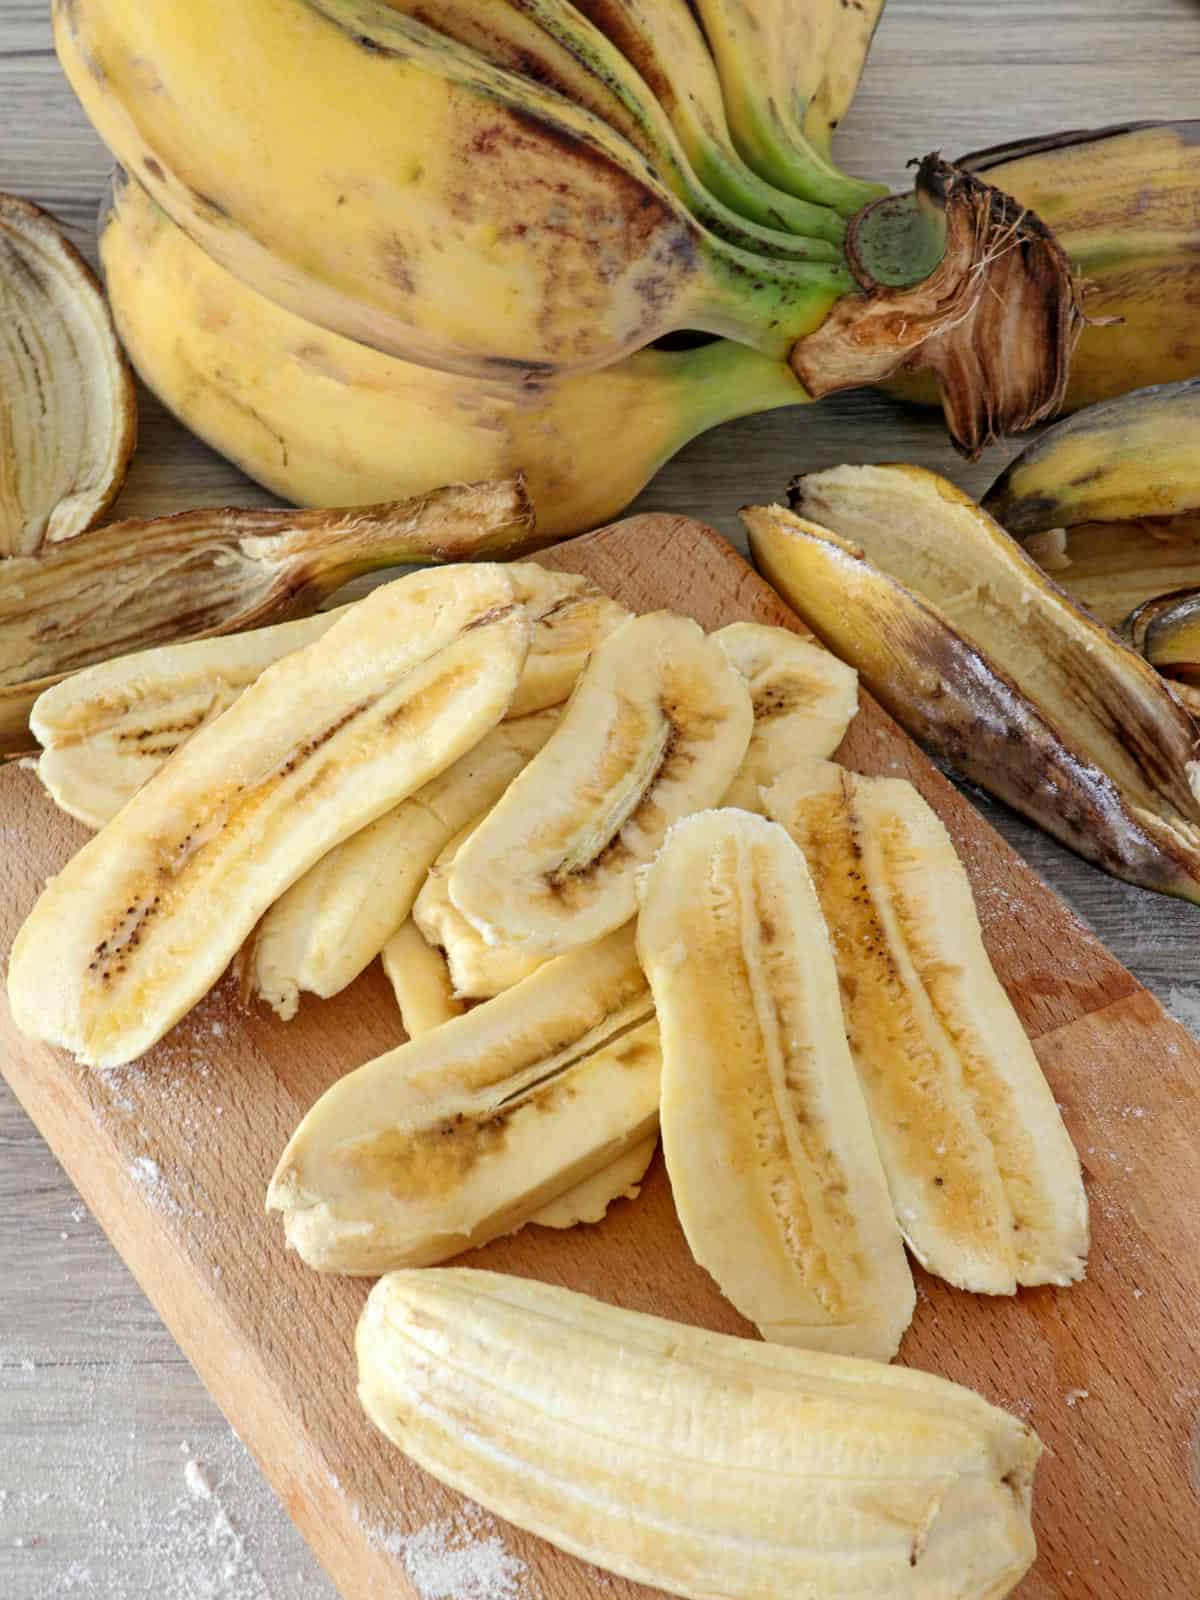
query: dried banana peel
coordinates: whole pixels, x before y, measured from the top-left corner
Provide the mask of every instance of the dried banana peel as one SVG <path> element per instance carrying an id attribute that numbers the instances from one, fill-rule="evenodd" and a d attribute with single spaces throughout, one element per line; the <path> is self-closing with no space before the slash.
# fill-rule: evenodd
<path id="1" fill-rule="evenodd" d="M 295 1016 L 301 991 L 327 998 L 341 991 L 366 968 L 409 915 L 430 866 L 449 839 L 496 800 L 554 731 L 558 713 L 547 711 L 501 723 L 437 777 L 324 855 L 269 908 L 242 956 L 243 988 L 269 1003 L 284 1021 Z"/>
<path id="2" fill-rule="evenodd" d="M 635 872 L 653 856 L 673 820 L 718 801 L 733 779 L 749 744 L 753 718 L 751 696 L 743 678 L 693 621 L 661 611 L 632 619 L 608 637 L 594 653 L 553 736 L 457 854 L 449 885 L 452 902 L 489 942 L 506 943 L 546 956 L 584 945 L 627 922 L 636 912 Z"/>
<path id="3" fill-rule="evenodd" d="M 521 479 L 489 484 L 452 486 L 409 501 L 339 511 L 235 510 L 204 509 L 152 521 L 116 523 L 32 557 L 17 557 L 0 563 L 0 750 L 29 748 L 28 717 L 36 697 L 68 674 L 127 653 L 185 639 L 227 634 L 311 613 L 328 595 L 361 573 L 406 563 L 479 559 L 524 548 L 532 541 L 532 511 Z"/>
<path id="4" fill-rule="evenodd" d="M 517 946 L 488 943 L 454 905 L 450 898 L 449 882 L 457 852 L 484 819 L 479 818 L 449 841 L 431 867 L 413 906 L 413 920 L 423 937 L 444 954 L 455 997 L 466 999 L 487 999 L 503 993 L 544 965 L 546 958 Z"/>
<path id="5" fill-rule="evenodd" d="M 121 489 L 136 441 L 137 409 L 132 376 L 119 344 L 103 294 L 89 266 L 47 213 L 23 199 L 0 193 L 0 387 L 5 411 L 0 426 L 0 557 L 27 556 L 86 531 L 102 519 Z"/>
<path id="6" fill-rule="evenodd" d="M 940 820 L 912 785 L 902 780 L 858 777 L 826 762 L 795 770 L 765 792 L 767 813 L 784 826 L 805 854 L 833 942 L 847 1031 L 901 1229 L 913 1253 L 929 1271 L 973 1292 L 1010 1294 L 1020 1285 L 1073 1283 L 1083 1275 L 1088 1244 L 1087 1206 L 1078 1159 L 1032 1047 L 986 955 L 967 875 Z"/>
<path id="7" fill-rule="evenodd" d="M 390 1274 L 371 1293 L 357 1332 L 359 1397 L 371 1421 L 418 1464 L 473 1500 L 577 1556 L 690 1600 L 1000 1600 L 1014 1590 L 1037 1554 L 1030 1522 L 1033 1476 L 1042 1446 L 1029 1426 L 966 1389 L 926 1373 L 737 1339 L 620 1309 L 541 1282 L 463 1269 Z"/>
<path id="8" fill-rule="evenodd" d="M 444 955 L 427 942 L 410 917 L 400 926 L 383 947 L 381 957 L 385 973 L 392 985 L 404 1029 L 411 1041 L 464 1013 L 463 1003 L 455 997 Z"/>
<path id="9" fill-rule="evenodd" d="M 887 1361 L 894 1356 L 914 1310 L 915 1293 L 865 1104 L 847 1045 L 830 942 L 803 858 L 783 828 L 759 816 L 728 809 L 699 814 L 676 825 L 641 883 L 637 950 L 652 989 L 662 1037 L 662 1139 L 675 1205 L 692 1253 L 737 1308 L 770 1341 Z"/>
<path id="10" fill-rule="evenodd" d="M 1102 622 L 1141 649 L 1131 627 L 1134 613 L 1151 601 L 1195 588 L 1200 581 L 1200 512 L 1196 514 L 1154 520 L 1122 521 L 1049 528 L 1022 540 L 1024 550 L 1055 582 Z M 1198 496 L 1200 500 L 1200 475 L 1198 471 Z"/>
<path id="11" fill-rule="evenodd" d="M 776 508 L 752 508 L 744 514 L 759 567 L 830 647 L 857 667 L 864 684 L 913 735 L 967 776 L 1118 877 L 1185 898 L 1200 898 L 1200 809 L 1191 785 L 1196 735 L 1192 721 L 1149 666 L 1071 602 L 1006 535 L 953 486 L 915 468 L 840 468 L 800 480 L 797 504 L 844 530 L 844 535 Z"/>
<path id="12" fill-rule="evenodd" d="M 34 703 L 29 727 L 43 748 L 37 762 L 38 777 L 60 808 L 96 830 L 106 824 L 192 734 L 224 711 L 273 661 L 320 638 L 345 612 L 342 607 L 316 616 L 252 631 L 134 653 L 87 668 L 46 690 Z"/>
<path id="13" fill-rule="evenodd" d="M 14 1020 L 24 1033 L 68 1048 L 87 1064 L 105 1067 L 129 1062 L 153 1044 L 215 983 L 266 907 L 328 850 L 429 781 L 472 747 L 503 715 L 516 687 L 529 643 L 529 621 L 501 567 L 483 564 L 456 572 L 421 572 L 377 590 L 314 643 L 277 661 L 224 713 L 202 730 L 49 883 L 13 943 L 7 987 Z"/>
<path id="14" fill-rule="evenodd" d="M 269 1189 L 267 1207 L 283 1212 L 287 1240 L 313 1268 L 373 1275 L 397 1266 L 433 1264 L 518 1227 L 548 1203 L 646 1140 L 657 1126 L 660 1062 L 657 1027 L 646 982 L 637 963 L 632 929 L 623 929 L 597 944 L 558 959 L 515 988 L 355 1071 L 328 1090 L 304 1118 L 281 1158 Z"/>
<path id="15" fill-rule="evenodd" d="M 857 672 L 825 649 L 785 629 L 740 621 L 718 630 L 711 637 L 746 680 L 752 695 L 754 723 L 746 756 L 721 804 L 755 811 L 760 810 L 759 788 L 774 781 L 794 762 L 832 757 L 858 709 Z"/>

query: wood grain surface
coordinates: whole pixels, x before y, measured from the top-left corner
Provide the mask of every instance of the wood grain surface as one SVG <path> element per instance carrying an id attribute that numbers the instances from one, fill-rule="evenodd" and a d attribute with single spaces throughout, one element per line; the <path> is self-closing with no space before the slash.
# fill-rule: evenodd
<path id="1" fill-rule="evenodd" d="M 841 754 L 855 769 L 910 776 L 947 821 L 972 875 L 991 956 L 1038 1048 L 1083 1158 L 1095 1233 L 1087 1283 L 996 1300 L 964 1295 L 920 1274 L 918 1310 L 900 1359 L 965 1382 L 1030 1419 L 1050 1447 L 1037 1482 L 1038 1567 L 1021 1590 L 1023 1600 L 1166 1600 L 1186 1594 L 1200 1550 L 1193 1469 L 1200 1400 L 1191 1330 L 1200 1277 L 1200 1050 L 873 703 L 865 700 Z M 306 1002 L 291 1025 L 241 1003 L 229 977 L 142 1061 L 114 1074 L 95 1074 L 16 1034 L 0 1003 L 0 1040 L 7 1079 L 348 1600 L 432 1599 L 413 1564 L 414 1543 L 462 1518 L 461 1502 L 373 1433 L 355 1403 L 351 1333 L 368 1285 L 312 1273 L 284 1251 L 277 1219 L 263 1215 L 262 1194 L 279 1152 L 305 1109 L 338 1075 L 395 1044 L 401 1031 L 390 991 L 375 967 L 333 1002 Z M 751 1332 L 688 1255 L 659 1160 L 639 1201 L 618 1203 L 602 1225 L 560 1233 L 531 1228 L 472 1254 L 471 1263 L 566 1284 L 620 1304 L 737 1334 Z M 552 551 L 547 563 L 587 573 L 635 608 L 674 607 L 711 627 L 739 618 L 795 625 L 781 601 L 716 534 L 687 519 L 651 514 Z M 0 773 L 0 814 L 10 843 L 1 867 L 0 940 L 5 946 L 44 881 L 85 838 L 84 830 L 58 813 L 29 772 Z M 597 1574 L 519 1530 L 484 1519 L 474 1527 L 530 1600 L 581 1600 L 597 1591 Z M 612 1578 L 604 1593 L 629 1600 L 648 1591 Z"/>
<path id="2" fill-rule="evenodd" d="M 0 1596 L 19 1600 L 333 1600 L 333 1590 L 227 1423 L 12 1095 L 0 1082 L 0 1476 Z M 907 158 L 937 146 L 951 153 L 1045 130 L 1147 117 L 1193 115 L 1200 104 L 1200 2 L 1191 0 L 890 0 L 856 104 L 838 138 L 848 167 L 901 184 Z M 641 498 L 640 508 L 690 511 L 739 543 L 738 505 L 776 493 L 791 474 L 844 460 L 910 459 L 944 471 L 970 489 L 984 486 L 1003 466 L 1005 449 L 969 469 L 947 448 L 937 421 L 869 394 L 838 397 L 798 414 L 783 412 L 729 425 L 682 451 Z M 93 218 L 111 164 L 60 75 L 50 44 L 46 0 L 0 0 L 0 188 L 34 197 L 62 217 L 85 250 L 94 256 Z M 1135 891 L 1087 867 L 977 793 L 971 799 L 1124 961 L 1193 1027 L 1200 1023 L 1194 908 Z M 267 503 L 270 498 L 187 434 L 143 394 L 140 450 L 119 509 L 127 515 L 150 515 L 200 504 Z M 183 1467 L 202 1462 L 217 1491 L 209 1500 L 188 1492 Z M 1195 1380 L 1170 1352 L 1181 1407 L 1193 1400 Z M 459 1582 L 449 1581 L 448 1600 L 479 1600 Z M 1138 1596 L 1160 1599 L 1149 1578 Z M 1122 1524 L 1126 1508 L 1114 1501 L 1113 1521 Z"/>

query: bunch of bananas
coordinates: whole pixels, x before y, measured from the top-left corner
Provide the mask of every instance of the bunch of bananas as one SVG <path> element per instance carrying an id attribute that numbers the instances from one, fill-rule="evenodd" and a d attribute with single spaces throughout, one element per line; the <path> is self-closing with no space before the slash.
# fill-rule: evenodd
<path id="1" fill-rule="evenodd" d="M 882 3 L 822 0 L 422 0 L 216 0 L 200 8 L 159 0 L 55 0 L 56 47 L 73 87 L 126 172 L 103 228 L 102 255 L 118 326 L 141 374 L 189 426 L 278 493 L 306 503 L 359 503 L 524 470 L 544 534 L 567 534 L 611 517 L 682 442 L 723 419 L 886 378 L 902 365 L 940 377 L 951 431 L 968 452 L 1059 408 L 1080 319 L 1071 265 L 1045 226 L 972 172 L 927 158 L 912 195 L 892 198 L 834 165 L 829 141 L 853 94 Z M 696 348 L 661 348 L 662 337 L 683 329 L 718 336 Z"/>

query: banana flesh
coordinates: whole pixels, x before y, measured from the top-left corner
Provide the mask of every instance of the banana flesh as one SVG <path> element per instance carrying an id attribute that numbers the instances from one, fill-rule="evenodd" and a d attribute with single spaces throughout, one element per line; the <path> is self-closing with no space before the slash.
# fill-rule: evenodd
<path id="1" fill-rule="evenodd" d="M 530 1220 L 533 1224 L 563 1230 L 582 1224 L 596 1224 L 603 1220 L 610 1205 L 619 1199 L 636 1199 L 640 1192 L 640 1186 L 657 1148 L 657 1135 L 653 1134 L 612 1163 L 534 1214 Z"/>
<path id="2" fill-rule="evenodd" d="M 722 805 L 753 811 L 761 811 L 760 790 L 797 762 L 833 756 L 858 709 L 857 673 L 829 651 L 785 629 L 740 621 L 716 631 L 711 637 L 747 682 L 752 696 L 754 723 L 747 752 Z"/>
<path id="3" fill-rule="evenodd" d="M 443 954 L 428 943 L 410 917 L 396 931 L 383 946 L 381 957 L 385 973 L 393 988 L 404 1029 L 411 1041 L 464 1013 L 464 1005 L 455 995 Z"/>
<path id="4" fill-rule="evenodd" d="M 489 942 L 510 944 L 541 955 L 556 954 L 590 942 L 628 921 L 636 912 L 635 872 L 654 855 L 672 821 L 718 801 L 732 780 L 749 744 L 754 713 L 747 683 L 693 621 L 661 611 L 632 619 L 605 640 L 594 653 L 553 736 L 459 851 L 448 883 L 452 902 Z"/>
<path id="5" fill-rule="evenodd" d="M 295 1016 L 302 991 L 328 998 L 342 990 L 367 967 L 409 915 L 430 866 L 449 839 L 497 799 L 553 732 L 558 713 L 548 711 L 501 723 L 443 773 L 325 855 L 267 910 L 243 956 L 243 986 L 269 1004 L 284 1021 Z"/>
<path id="6" fill-rule="evenodd" d="M 1070 1284 L 1083 1276 L 1088 1245 L 1087 1205 L 1077 1157 L 1039 1063 L 985 952 L 967 876 L 944 826 L 915 789 L 904 780 L 861 778 L 828 764 L 797 769 L 765 792 L 768 814 L 785 826 L 806 855 L 833 941 L 849 1038 L 902 1231 L 921 1265 L 959 1287 L 980 1293 L 1011 1294 L 1019 1285 Z"/>
<path id="7" fill-rule="evenodd" d="M 432 865 L 413 906 L 413 920 L 424 939 L 443 953 L 455 997 L 462 999 L 488 999 L 506 991 L 544 965 L 546 958 L 510 945 L 488 943 L 453 904 L 449 891 L 449 882 L 457 852 L 484 819 L 478 818 L 449 842 Z"/>
<path id="8" fill-rule="evenodd" d="M 61 809 L 96 830 L 105 825 L 191 735 L 219 715 L 275 660 L 320 638 L 345 612 L 341 609 L 261 629 L 139 652 L 86 668 L 43 692 L 34 704 L 29 727 L 43 748 L 37 763 L 38 777 Z"/>
<path id="9" fill-rule="evenodd" d="M 763 818 L 729 808 L 700 814 L 675 825 L 640 886 L 638 953 L 653 992 L 662 1038 L 662 1139 L 675 1205 L 692 1253 L 732 1302 L 771 1341 L 884 1361 L 894 1357 L 915 1305 L 915 1292 L 866 1107 L 849 1054 L 828 936 L 803 858 L 783 828 Z"/>
<path id="10" fill-rule="evenodd" d="M 230 708 L 203 729 L 51 880 L 13 942 L 7 985 L 14 1019 L 23 1032 L 67 1048 L 88 1065 L 123 1065 L 149 1048 L 214 984 L 264 911 L 320 857 L 450 766 L 499 721 L 513 696 L 529 644 L 529 622 L 502 567 L 482 564 L 465 570 L 418 573 L 377 590 L 311 645 L 272 664 Z"/>
<path id="11" fill-rule="evenodd" d="M 268 1208 L 283 1212 L 287 1239 L 308 1264 L 319 1269 L 373 1275 L 402 1265 L 430 1265 L 519 1227 L 547 1204 L 646 1140 L 657 1127 L 660 1059 L 652 1002 L 636 957 L 632 929 L 623 929 L 597 944 L 554 961 L 513 989 L 351 1073 L 327 1091 L 305 1117 L 282 1156 L 268 1191 Z"/>
<path id="12" fill-rule="evenodd" d="M 631 612 L 581 575 L 548 569 L 533 562 L 511 563 L 505 568 L 518 600 L 528 609 L 532 627 L 529 654 L 508 715 L 517 719 L 561 705 L 568 699 L 592 652 L 612 633 L 630 618 Z"/>
<path id="13" fill-rule="evenodd" d="M 417 1463 L 470 1498 L 575 1555 L 687 1600 L 999 1600 L 1013 1591 L 1037 1554 L 1030 1519 L 1033 1476 L 1042 1446 L 1029 1426 L 968 1390 L 926 1373 L 747 1341 L 630 1312 L 545 1283 L 464 1269 L 393 1273 L 373 1288 L 357 1332 L 359 1398 L 372 1422 Z"/>

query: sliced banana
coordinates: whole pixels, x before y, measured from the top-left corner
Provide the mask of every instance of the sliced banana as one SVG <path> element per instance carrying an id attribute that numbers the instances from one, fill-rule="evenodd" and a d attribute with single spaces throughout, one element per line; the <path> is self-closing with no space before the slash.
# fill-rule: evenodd
<path id="1" fill-rule="evenodd" d="M 51 880 L 18 934 L 10 955 L 8 991 L 15 1022 L 25 1033 L 62 1046 L 93 1066 L 119 1066 L 146 1051 L 213 985 L 266 908 L 321 856 L 437 775 L 479 741 L 507 710 L 528 650 L 529 622 L 502 567 L 483 563 L 475 568 L 420 572 L 379 589 L 311 644 L 278 660 L 219 717 L 195 734 L 120 813 Z"/>
<path id="2" fill-rule="evenodd" d="M 546 956 L 587 944 L 631 919 L 636 909 L 635 873 L 651 858 L 675 819 L 717 802 L 732 780 L 750 741 L 753 711 L 747 683 L 696 623 L 665 611 L 631 619 L 607 638 L 593 654 L 554 734 L 458 853 L 448 884 L 453 903 L 489 942 L 512 944 Z"/>
<path id="3" fill-rule="evenodd" d="M 533 1215 L 530 1220 L 533 1224 L 563 1230 L 582 1224 L 596 1224 L 603 1220 L 610 1205 L 620 1198 L 635 1199 L 639 1195 L 641 1183 L 657 1149 L 658 1139 L 655 1133 L 609 1165 Z"/>
<path id="4" fill-rule="evenodd" d="M 393 988 L 404 1029 L 411 1041 L 463 1013 L 463 1003 L 454 996 L 453 987 L 443 953 L 429 944 L 409 917 L 388 940 L 381 953 L 384 970 Z"/>
<path id="5" fill-rule="evenodd" d="M 532 561 L 506 565 L 518 599 L 528 608 L 533 630 L 528 658 L 509 716 L 522 717 L 562 704 L 568 698 L 593 649 L 630 618 L 631 612 L 582 575 L 548 569 Z"/>
<path id="6" fill-rule="evenodd" d="M 447 841 L 498 799 L 515 776 L 550 737 L 560 713 L 550 710 L 503 722 L 457 762 L 423 788 L 324 856 L 267 911 L 243 957 L 244 987 L 268 1002 L 285 1021 L 296 1015 L 301 991 L 327 998 L 338 993 L 363 972 L 409 915 L 428 871 Z"/>
<path id="7" fill-rule="evenodd" d="M 652 988 L 663 1040 L 662 1127 L 664 1154 L 678 1212 L 690 1249 L 736 1307 L 772 1341 L 889 1361 L 915 1309 L 915 1293 L 866 1108 L 846 1043 L 834 964 L 819 905 L 800 852 L 782 828 L 748 812 L 727 809 L 699 814 L 675 825 L 639 887 L 638 952 Z"/>
<path id="8" fill-rule="evenodd" d="M 544 965 L 547 958 L 507 944 L 488 944 L 449 899 L 449 880 L 458 851 L 484 818 L 478 818 L 447 844 L 429 871 L 413 907 L 413 920 L 425 939 L 443 952 L 455 996 L 465 999 L 488 999 L 506 991 Z"/>
<path id="9" fill-rule="evenodd" d="M 87 668 L 44 691 L 34 704 L 29 725 L 43 748 L 37 764 L 38 777 L 61 809 L 96 830 L 106 824 L 192 734 L 220 714 L 275 660 L 320 638 L 346 611 L 342 609 L 241 634 L 200 640 L 139 652 Z"/>
<path id="10" fill-rule="evenodd" d="M 305 1117 L 282 1156 L 268 1193 L 268 1207 L 283 1212 L 287 1239 L 311 1267 L 370 1275 L 401 1265 L 434 1264 L 524 1224 L 545 1205 L 649 1138 L 657 1126 L 660 1060 L 657 1025 L 630 928 L 549 964 L 513 989 L 353 1072 L 326 1092 Z"/>
<path id="11" fill-rule="evenodd" d="M 761 812 L 760 788 L 773 782 L 798 761 L 829 758 L 839 746 L 858 708 L 858 674 L 826 649 L 786 629 L 740 621 L 716 631 L 711 637 L 747 682 L 752 696 L 754 723 L 747 753 L 721 804 Z"/>
<path id="12" fill-rule="evenodd" d="M 1013 1293 L 1018 1284 L 1072 1283 L 1084 1273 L 1088 1241 L 1087 1207 L 1077 1156 L 1032 1047 L 986 955 L 967 876 L 944 826 L 915 789 L 903 780 L 858 777 L 826 763 L 781 778 L 764 796 L 769 814 L 785 826 L 805 852 L 833 938 L 848 1032 L 901 1228 L 922 1265 L 957 1286 L 978 1292 Z"/>

